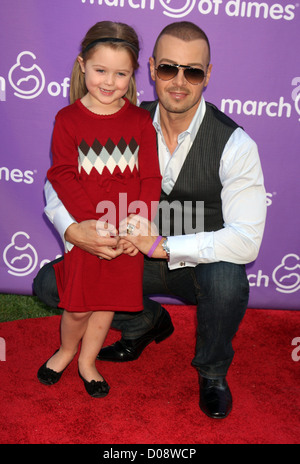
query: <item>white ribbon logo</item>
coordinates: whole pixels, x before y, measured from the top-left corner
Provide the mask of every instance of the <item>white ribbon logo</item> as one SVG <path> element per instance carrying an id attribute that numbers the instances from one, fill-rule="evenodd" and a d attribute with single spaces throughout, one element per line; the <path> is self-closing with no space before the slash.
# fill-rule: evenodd
<path id="1" fill-rule="evenodd" d="M 276 290 L 282 293 L 294 293 L 300 289 L 300 257 L 296 254 L 290 254 L 287 255 L 282 259 L 281 264 L 276 267 L 273 272 L 272 277 L 274 282 L 277 286 Z"/>
<path id="2" fill-rule="evenodd" d="M 28 51 L 23 51 L 18 55 L 16 64 L 10 69 L 8 76 L 9 81 L 14 90 L 15 90 L 14 95 L 20 98 L 27 99 L 32 99 L 38 96 L 43 90 L 45 86 L 45 77 L 43 72 L 39 66 L 31 61 L 36 60 L 36 56 L 32 52 Z"/>
<path id="3" fill-rule="evenodd" d="M 38 256 L 36 251 L 34 247 L 29 243 L 24 242 L 24 236 L 28 241 L 31 237 L 26 233 L 22 231 L 18 231 L 12 236 L 11 243 L 4 249 L 3 254 L 3 259 L 8 268 L 9 268 L 8 273 L 13 275 L 22 277 L 27 275 L 31 273 L 36 268 L 38 260 Z"/>

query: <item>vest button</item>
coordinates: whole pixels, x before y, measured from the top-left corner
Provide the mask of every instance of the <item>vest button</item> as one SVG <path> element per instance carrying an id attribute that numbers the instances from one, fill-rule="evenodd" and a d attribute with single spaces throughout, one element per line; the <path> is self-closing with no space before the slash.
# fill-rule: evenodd
<path id="1" fill-rule="evenodd" d="M 183 261 L 182 260 L 179 264 L 181 267 L 185 266 L 185 262 Z"/>

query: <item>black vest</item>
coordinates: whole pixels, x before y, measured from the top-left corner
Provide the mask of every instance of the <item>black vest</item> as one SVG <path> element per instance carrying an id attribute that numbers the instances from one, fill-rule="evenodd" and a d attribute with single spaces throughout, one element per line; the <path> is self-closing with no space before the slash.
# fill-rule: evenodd
<path id="1" fill-rule="evenodd" d="M 222 188 L 219 176 L 220 161 L 225 145 L 232 134 L 239 126 L 232 120 L 210 103 L 206 102 L 206 112 L 198 132 L 174 186 L 169 195 L 161 191 L 160 203 L 156 221 L 161 235 L 179 235 L 204 231 L 215 231 L 223 228 L 224 221 L 222 214 L 221 192 Z M 153 120 L 158 101 L 154 102 L 143 102 L 141 106 L 149 111 Z M 202 215 L 204 219 L 204 224 L 200 220 Z M 173 206 L 168 209 L 168 205 Z"/>

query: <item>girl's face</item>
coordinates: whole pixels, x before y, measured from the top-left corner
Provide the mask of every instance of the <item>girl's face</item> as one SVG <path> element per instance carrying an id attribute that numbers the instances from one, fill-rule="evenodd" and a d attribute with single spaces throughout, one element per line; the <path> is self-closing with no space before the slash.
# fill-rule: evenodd
<path id="1" fill-rule="evenodd" d="M 108 46 L 99 45 L 91 56 L 85 63 L 80 56 L 78 59 L 81 69 L 85 74 L 85 81 L 88 93 L 84 98 L 84 102 L 88 108 L 95 112 L 102 114 L 113 113 L 123 106 L 124 102 L 121 98 L 126 94 L 134 70 L 132 64 L 130 55 L 128 51 L 124 49 L 114 49 Z"/>

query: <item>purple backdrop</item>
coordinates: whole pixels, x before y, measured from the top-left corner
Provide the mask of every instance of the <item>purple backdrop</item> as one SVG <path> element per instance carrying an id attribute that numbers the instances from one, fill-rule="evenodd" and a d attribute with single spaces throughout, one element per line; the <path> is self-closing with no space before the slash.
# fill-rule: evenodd
<path id="1" fill-rule="evenodd" d="M 242 125 L 258 144 L 268 193 L 268 215 L 264 238 L 258 259 L 246 267 L 251 287 L 250 308 L 300 309 L 300 273 L 299 220 L 300 186 L 299 180 L 300 80 L 300 4 L 283 0 L 261 2 L 238 0 L 67 0 L 2 0 L 0 20 L 0 109 L 1 113 L 0 210 L 1 219 L 0 254 L 0 293 L 32 294 L 32 281 L 40 266 L 62 253 L 60 240 L 43 213 L 44 202 L 43 193 L 46 172 L 50 164 L 50 141 L 55 113 L 68 103 L 68 89 L 70 72 L 81 41 L 87 30 L 97 21 L 106 19 L 126 22 L 136 29 L 141 39 L 142 50 L 137 81 L 140 101 L 156 98 L 149 76 L 148 61 L 156 36 L 164 26 L 173 21 L 192 20 L 206 31 L 211 41 L 213 72 L 205 97 Z"/>

